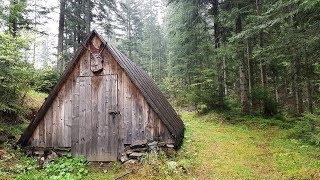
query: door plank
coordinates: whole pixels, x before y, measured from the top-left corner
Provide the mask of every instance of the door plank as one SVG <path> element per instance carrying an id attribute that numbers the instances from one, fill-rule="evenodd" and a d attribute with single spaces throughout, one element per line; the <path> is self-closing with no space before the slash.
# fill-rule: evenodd
<path id="1" fill-rule="evenodd" d="M 78 149 L 79 143 L 79 119 L 80 121 L 79 112 L 79 105 L 80 85 L 80 81 L 77 77 L 75 87 L 73 87 L 73 91 L 72 108 L 72 125 L 71 132 L 71 152 L 73 156 L 74 156 L 78 155 L 79 151 L 79 147 Z"/>

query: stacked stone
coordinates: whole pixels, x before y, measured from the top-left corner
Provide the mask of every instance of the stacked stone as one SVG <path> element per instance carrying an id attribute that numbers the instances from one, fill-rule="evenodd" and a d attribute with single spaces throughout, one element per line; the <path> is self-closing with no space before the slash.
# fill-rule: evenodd
<path id="1" fill-rule="evenodd" d="M 154 153 L 159 153 L 159 151 L 174 151 L 174 145 L 172 144 L 167 144 L 164 142 L 152 141 L 148 143 L 146 142 L 141 142 L 130 145 L 126 145 L 125 148 L 125 152 L 121 154 L 120 161 L 123 163 L 130 160 L 135 159 L 139 159 L 147 153 L 149 152 Z"/>

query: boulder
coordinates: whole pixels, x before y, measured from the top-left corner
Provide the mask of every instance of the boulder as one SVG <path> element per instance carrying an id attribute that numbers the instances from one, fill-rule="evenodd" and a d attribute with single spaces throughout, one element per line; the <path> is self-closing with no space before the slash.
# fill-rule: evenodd
<path id="1" fill-rule="evenodd" d="M 50 161 L 56 159 L 58 157 L 59 157 L 54 151 L 50 151 L 52 152 L 47 156 L 47 161 Z"/>
<path id="2" fill-rule="evenodd" d="M 34 151 L 34 155 L 40 157 L 42 157 L 44 155 L 44 151 L 42 150 L 37 150 L 39 151 Z"/>
<path id="3" fill-rule="evenodd" d="M 123 153 L 120 158 L 120 161 L 123 163 L 129 160 L 129 159 L 125 153 Z"/>
<path id="4" fill-rule="evenodd" d="M 169 148 L 174 148 L 174 145 L 172 144 L 167 144 L 166 146 Z"/>
<path id="5" fill-rule="evenodd" d="M 145 154 L 143 153 L 134 152 L 130 154 L 129 157 L 133 159 L 137 159 L 143 156 Z"/>
<path id="6" fill-rule="evenodd" d="M 165 142 L 159 142 L 158 145 L 159 147 L 163 147 L 167 145 L 166 144 Z"/>
<path id="7" fill-rule="evenodd" d="M 133 153 L 133 149 L 132 151 L 131 149 L 124 152 L 128 155 L 132 153 Z"/>
<path id="8" fill-rule="evenodd" d="M 133 149 L 146 147 L 147 141 L 148 140 L 143 140 L 141 141 L 136 141 L 130 145 L 130 149 L 131 147 Z"/>
<path id="9" fill-rule="evenodd" d="M 137 152 L 146 152 L 147 150 L 147 148 L 135 148 L 137 149 L 133 149 L 132 151 Z"/>
<path id="10" fill-rule="evenodd" d="M 149 148 L 151 146 L 157 146 L 158 144 L 158 142 L 156 141 L 152 141 L 154 142 L 148 143 Z"/>
<path id="11" fill-rule="evenodd" d="M 137 163 L 137 160 L 131 159 L 127 161 L 123 164 L 133 164 Z"/>

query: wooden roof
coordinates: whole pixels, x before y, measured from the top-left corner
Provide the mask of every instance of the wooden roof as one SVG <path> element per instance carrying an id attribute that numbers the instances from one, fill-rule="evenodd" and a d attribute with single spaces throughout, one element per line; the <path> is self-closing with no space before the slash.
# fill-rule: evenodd
<path id="1" fill-rule="evenodd" d="M 174 138 L 175 140 L 175 145 L 178 146 L 181 144 L 184 134 L 184 125 L 182 121 L 168 101 L 152 79 L 139 67 L 127 57 L 103 38 L 94 30 L 86 37 L 86 39 L 83 44 L 87 44 L 95 35 L 99 37 L 109 51 L 120 66 L 127 74 L 131 80 L 136 86 L 140 92 L 144 97 L 150 106 L 166 126 Z M 80 59 L 80 57 L 85 51 L 84 47 L 81 46 L 75 53 L 67 68 L 58 82 L 47 98 L 37 114 L 35 118 L 29 125 L 17 143 L 23 147 L 27 145 L 29 139 L 32 135 L 34 131 L 47 112 L 62 86 Z"/>

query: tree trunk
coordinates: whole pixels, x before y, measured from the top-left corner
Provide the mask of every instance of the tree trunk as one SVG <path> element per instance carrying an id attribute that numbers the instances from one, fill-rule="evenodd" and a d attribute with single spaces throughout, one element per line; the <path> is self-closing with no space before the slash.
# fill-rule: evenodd
<path id="1" fill-rule="evenodd" d="M 244 114 L 248 114 L 250 112 L 250 108 L 248 94 L 248 82 L 247 73 L 246 66 L 247 68 L 246 61 L 244 52 L 241 47 L 240 50 L 238 52 L 238 57 L 241 62 L 240 66 L 239 67 L 239 73 L 240 91 L 241 108 L 241 112 Z M 238 16 L 235 23 L 236 25 L 236 33 L 240 33 L 242 30 L 242 19 L 241 15 L 238 15 Z"/>
<path id="2" fill-rule="evenodd" d="M 57 57 L 58 55 L 57 63 L 57 67 L 58 71 L 62 72 L 63 70 L 63 41 L 64 35 L 63 37 L 64 32 L 65 18 L 65 12 L 66 0 L 60 0 L 60 11 L 59 18 L 58 41 L 58 50 Z"/>
<path id="3" fill-rule="evenodd" d="M 252 62 L 252 47 L 250 43 L 250 39 L 248 39 L 247 42 L 247 66 L 248 82 L 248 91 L 250 95 L 252 92 L 252 81 L 253 83 L 252 76 L 253 78 L 252 73 L 253 72 L 251 68 Z"/>
<path id="4" fill-rule="evenodd" d="M 86 2 L 86 6 L 85 19 L 85 25 L 86 33 L 89 33 L 90 32 L 91 24 L 91 8 L 92 10 L 91 5 L 91 0 L 87 0 Z"/>
<path id="5" fill-rule="evenodd" d="M 226 64 L 226 59 L 227 58 L 223 57 L 223 80 L 224 86 L 225 96 L 229 95 L 228 94 L 227 79 L 227 71 L 226 67 L 227 69 Z"/>
<path id="6" fill-rule="evenodd" d="M 308 80 L 307 85 L 308 100 L 308 108 L 310 113 L 312 114 L 314 113 L 313 106 L 312 93 L 313 95 L 313 89 L 311 81 L 312 80 Z"/>
<path id="7" fill-rule="evenodd" d="M 218 71 L 218 104 L 219 108 L 224 108 L 225 106 L 225 101 L 224 103 L 225 95 L 225 88 L 224 75 L 225 77 L 224 71 L 224 67 L 225 63 L 223 58 L 219 59 L 218 60 L 218 65 L 217 63 Z M 215 49 L 216 49 L 220 48 L 220 44 L 222 39 L 221 37 L 219 21 L 219 1 L 217 0 L 213 0 L 211 1 L 212 7 L 210 10 L 210 14 L 214 16 L 214 37 Z"/>
<path id="8" fill-rule="evenodd" d="M 244 114 L 248 114 L 250 111 L 248 95 L 248 86 L 247 81 L 246 68 L 245 63 L 242 62 L 239 68 L 240 86 L 240 90 L 241 108 L 241 112 Z"/>
<path id="9" fill-rule="evenodd" d="M 259 65 L 260 71 L 261 88 L 266 89 L 267 85 L 267 81 L 266 66 L 264 62 L 260 59 Z M 256 8 L 257 16 L 260 16 L 262 11 L 262 1 L 264 0 L 256 0 Z M 261 30 L 259 33 L 258 42 L 258 46 L 261 48 L 263 48 L 263 33 Z M 261 102 L 261 110 L 263 111 L 262 113 L 266 114 L 266 102 Z"/>
<path id="10" fill-rule="evenodd" d="M 295 102 L 295 111 L 297 116 L 301 116 L 304 111 L 303 106 L 302 88 L 300 87 L 301 85 L 299 80 L 300 72 L 300 67 L 297 63 L 297 60 L 295 60 L 294 66 L 295 70 L 294 77 L 293 86 L 294 90 Z"/>

